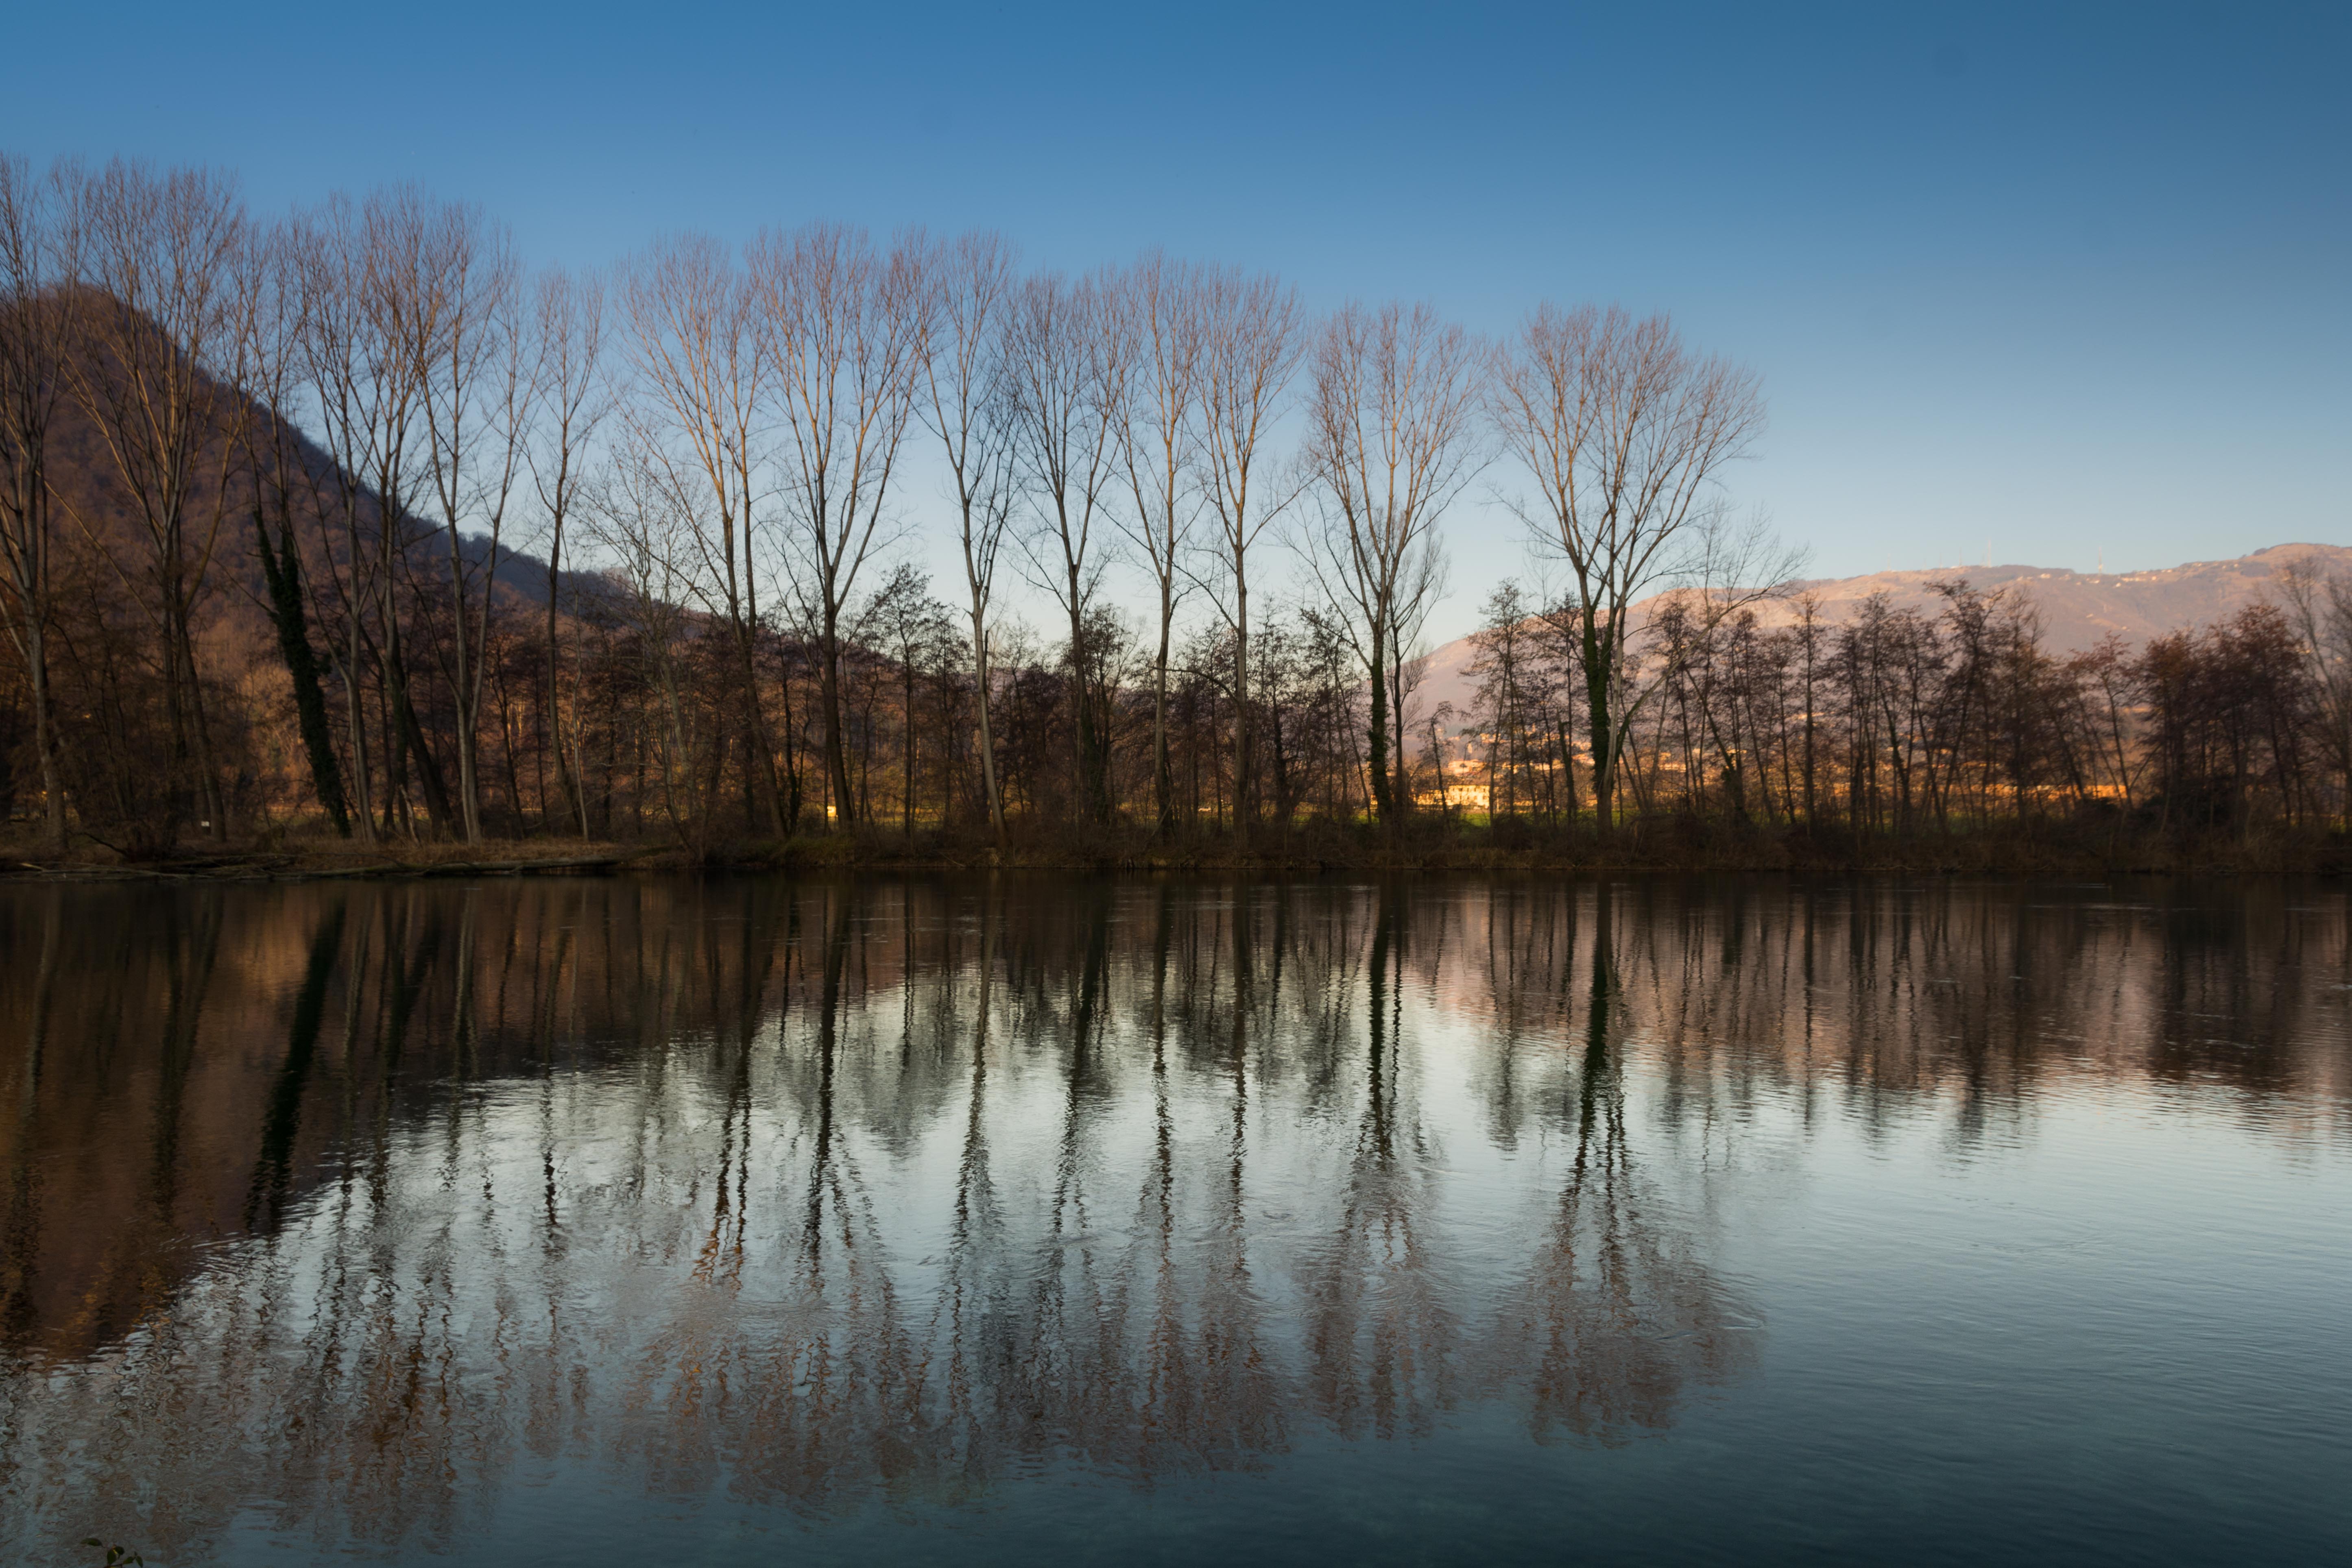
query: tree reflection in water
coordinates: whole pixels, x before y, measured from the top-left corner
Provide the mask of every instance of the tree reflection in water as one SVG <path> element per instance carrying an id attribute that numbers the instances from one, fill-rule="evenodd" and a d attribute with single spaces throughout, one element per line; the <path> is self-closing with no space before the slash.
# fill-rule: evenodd
<path id="1" fill-rule="evenodd" d="M 1755 1349 L 1729 1300 L 1676 1227 L 1651 1222 L 1628 1138 L 1622 1044 L 1624 1021 L 1612 935 L 1614 900 L 1605 881 L 1592 903 L 1590 972 L 1572 1105 L 1563 1110 L 1573 1152 L 1564 1185 L 1528 1273 L 1497 1327 L 1500 1364 L 1528 1368 L 1531 1434 L 1541 1442 L 1563 1430 L 1588 1438 L 1620 1440 L 1633 1427 L 1662 1429 L 1670 1424 L 1686 1380 L 1719 1380 L 1743 1368 Z"/>
<path id="2" fill-rule="evenodd" d="M 328 1542 L 446 1538 L 520 1476 L 581 1468 L 668 1497 L 726 1496 L 824 1516 L 873 1499 L 950 1504 L 1057 1468 L 1132 1480 L 1260 1466 L 1300 1441 L 1424 1438 L 1474 1401 L 1522 1410 L 1531 1436 L 1613 1442 L 1668 1426 L 1692 1392 L 1751 1366 L 1761 1324 L 1708 1265 L 1707 1158 L 1765 1095 L 1871 1123 L 1903 1104 L 1949 1103 L 1956 1140 L 2023 1115 L 2053 1079 L 2226 1073 L 2250 1095 L 2309 1089 L 2342 1058 L 2297 1050 L 2306 970 L 2346 973 L 2342 902 L 2300 913 L 2285 892 L 2182 910 L 1895 884 L 1225 884 L 1000 879 L 808 882 L 751 879 L 206 889 L 17 888 L 0 895 L 0 1081 L 10 1084 L 0 1282 L 0 1539 L 49 1542 L 102 1528 L 168 1547 L 213 1539 L 262 1491 L 278 1527 Z"/>

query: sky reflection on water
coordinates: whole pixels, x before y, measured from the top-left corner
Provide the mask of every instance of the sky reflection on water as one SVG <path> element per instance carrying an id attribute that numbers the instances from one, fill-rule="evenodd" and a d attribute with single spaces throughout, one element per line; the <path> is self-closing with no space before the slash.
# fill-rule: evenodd
<path id="1" fill-rule="evenodd" d="M 677 1560 L 1389 1560 L 1657 1551 L 1737 1560 L 2039 1552 L 2135 1562 L 2352 1547 L 2352 1356 L 2341 1331 L 2352 1277 L 2352 920 L 2332 885 L 2056 888 L 1874 880 L 1240 882 L 937 878 L 839 882 L 684 879 L 200 889 L 25 886 L 0 890 L 0 1548 L 41 1563 L 92 1532 L 144 1545 L 157 1563 L 365 1555 L 491 1562 Z"/>

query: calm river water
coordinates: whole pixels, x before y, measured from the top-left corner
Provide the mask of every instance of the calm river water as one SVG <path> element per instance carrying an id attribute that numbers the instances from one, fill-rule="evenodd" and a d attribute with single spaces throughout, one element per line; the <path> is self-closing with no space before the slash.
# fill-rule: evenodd
<path id="1" fill-rule="evenodd" d="M 0 1560 L 93 1563 L 92 1533 L 170 1564 L 364 1559 L 493 1563 L 1407 1563 L 1620 1558 L 1745 1561 L 2352 1561 L 2352 912 L 2343 883 L 2037 885 L 1921 880 L 1126 880 L 999 877 L 0 889 Z"/>

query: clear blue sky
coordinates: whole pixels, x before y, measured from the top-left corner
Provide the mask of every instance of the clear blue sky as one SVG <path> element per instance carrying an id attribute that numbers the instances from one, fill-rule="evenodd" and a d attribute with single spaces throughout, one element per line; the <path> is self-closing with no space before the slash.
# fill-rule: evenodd
<path id="1" fill-rule="evenodd" d="M 1427 298 L 1481 330 L 1501 330 L 1539 298 L 1670 310 L 1692 340 L 1761 372 L 1773 414 L 1762 457 L 1733 479 L 1827 574 L 1982 559 L 2111 569 L 2221 556 L 2294 538 L 2352 542 L 2352 6 L 1350 7 L 551 7 L 306 5 L 31 7 L 10 22 L 0 145 L 30 155 L 125 153 L 233 166 L 262 208 L 410 176 L 503 215 L 534 259 L 601 263 L 667 227 L 701 226 L 730 237 L 814 217 L 1005 229 L 1035 261 L 1082 267 L 1150 245 L 1280 270 L 1323 305 L 1352 296 Z M 1510 527 L 1475 509 L 1457 522 L 1454 623 L 1517 552 Z"/>

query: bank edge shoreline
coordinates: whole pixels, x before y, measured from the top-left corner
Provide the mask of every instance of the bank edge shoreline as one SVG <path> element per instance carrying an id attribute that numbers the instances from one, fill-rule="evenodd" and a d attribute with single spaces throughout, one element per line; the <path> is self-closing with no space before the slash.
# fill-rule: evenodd
<path id="1" fill-rule="evenodd" d="M 1165 841 L 1142 833 L 1057 834 L 1051 842 L 1018 842 L 1002 851 L 988 841 L 928 831 L 908 837 L 876 830 L 694 846 L 536 840 L 366 847 L 334 839 L 277 839 L 246 847 L 196 847 L 154 860 L 131 861 L 94 845 L 63 854 L 0 842 L 0 880 L 224 882 L 394 879 L 478 877 L 772 872 L 800 875 L 1023 871 L 1092 874 L 1266 875 L 1464 873 L 1492 875 L 1905 874 L 2033 877 L 2152 874 L 2352 875 L 2352 832 L 2222 832 L 2176 837 L 2086 834 L 2067 828 L 1869 837 L 1676 823 L 1633 825 L 1606 841 L 1596 834 L 1475 828 L 1390 837 L 1375 831 L 1268 834 L 1246 847 L 1223 837 Z"/>

